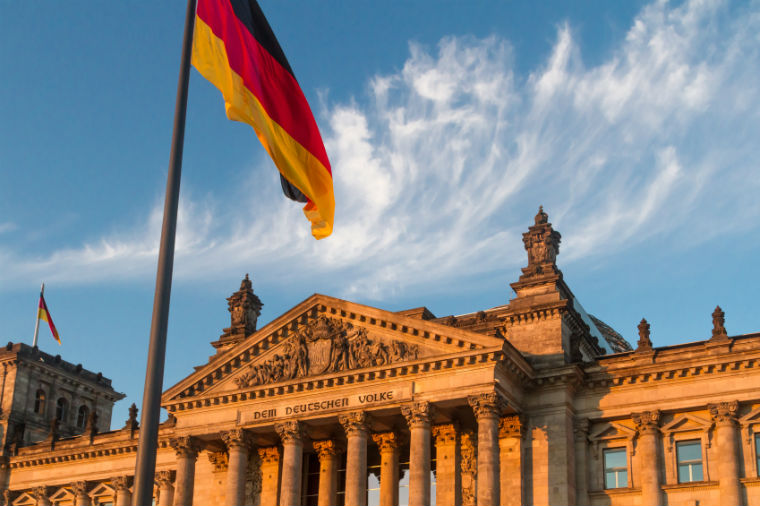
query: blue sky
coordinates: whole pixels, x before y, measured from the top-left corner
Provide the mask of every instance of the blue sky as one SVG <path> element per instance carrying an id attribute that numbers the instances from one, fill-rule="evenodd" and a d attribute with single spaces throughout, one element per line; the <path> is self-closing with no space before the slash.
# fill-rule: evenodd
<path id="1" fill-rule="evenodd" d="M 322 242 L 313 241 L 299 207 L 281 197 L 276 173 L 249 127 L 226 120 L 220 93 L 194 71 L 191 77 L 180 219 L 165 379 L 166 388 L 205 362 L 228 319 L 225 300 L 248 271 L 265 305 L 261 322 L 269 321 L 316 291 L 390 310 L 426 305 L 439 316 L 469 312 L 506 303 L 526 258 L 520 239 L 541 203 L 563 237 L 558 261 L 568 283 L 585 308 L 635 342 L 638 320 L 648 318 L 656 346 L 708 338 L 715 304 L 724 308 L 730 335 L 758 331 L 760 148 L 760 1 L 623 2 L 347 1 L 261 1 L 262 5 L 316 114 L 335 173 L 336 209 L 335 234 Z M 64 342 L 60 349 L 43 327 L 41 349 L 108 375 L 128 398 L 116 405 L 113 426 L 120 426 L 132 401 L 140 406 L 183 21 L 184 2 L 0 2 L 0 340 L 31 342 L 39 283 L 47 283 L 46 299 Z"/>

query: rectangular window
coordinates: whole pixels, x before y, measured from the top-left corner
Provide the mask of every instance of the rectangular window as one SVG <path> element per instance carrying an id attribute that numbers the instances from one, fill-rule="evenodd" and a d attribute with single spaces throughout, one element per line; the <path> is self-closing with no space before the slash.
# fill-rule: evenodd
<path id="1" fill-rule="evenodd" d="M 677 442 L 676 446 L 677 452 L 678 482 L 683 483 L 703 481 L 703 469 L 701 443 L 698 439 L 687 441 Z"/>
<path id="2" fill-rule="evenodd" d="M 758 476 L 760 477 L 760 434 L 756 434 L 755 437 L 755 441 L 756 463 L 756 467 Z"/>
<path id="3" fill-rule="evenodd" d="M 627 466 L 627 457 L 625 448 L 614 448 L 604 450 L 604 473 L 605 489 L 624 488 L 628 487 Z"/>
<path id="4" fill-rule="evenodd" d="M 305 506 L 317 506 L 318 500 L 319 481 L 320 475 L 320 465 L 317 453 L 305 453 L 303 456 L 303 461 L 302 474 L 304 483 L 302 485 L 302 504 Z"/>

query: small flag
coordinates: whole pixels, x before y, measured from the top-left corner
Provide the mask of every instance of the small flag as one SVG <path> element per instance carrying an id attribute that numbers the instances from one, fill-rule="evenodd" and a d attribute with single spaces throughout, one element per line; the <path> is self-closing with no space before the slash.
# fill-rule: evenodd
<path id="1" fill-rule="evenodd" d="M 331 169 L 321 136 L 307 101 L 279 44 L 256 0 L 199 0 L 197 5 L 192 57 L 192 65 L 222 92 L 225 102 L 227 118 L 251 125 L 280 172 L 283 190 L 286 196 L 294 200 L 305 202 L 304 213 L 311 223 L 313 235 L 317 240 L 328 236 L 332 233 L 334 213 L 334 199 Z"/>
<path id="2" fill-rule="evenodd" d="M 59 345 L 61 345 L 61 341 L 58 333 L 46 304 L 43 293 L 41 291 L 40 296 L 38 310 L 38 319 L 48 322 L 52 335 Z"/>

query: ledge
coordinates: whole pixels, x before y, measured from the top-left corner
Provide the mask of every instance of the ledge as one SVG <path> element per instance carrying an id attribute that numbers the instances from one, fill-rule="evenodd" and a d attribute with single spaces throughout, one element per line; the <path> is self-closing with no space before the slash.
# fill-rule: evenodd
<path id="1" fill-rule="evenodd" d="M 674 490 L 695 489 L 716 488 L 720 485 L 718 481 L 697 481 L 693 482 L 672 484 L 665 484 L 660 487 L 665 491 Z"/>
<path id="2" fill-rule="evenodd" d="M 641 488 L 629 488 L 625 487 L 623 488 L 618 488 L 608 489 L 589 491 L 588 493 L 590 497 L 600 497 L 620 495 L 637 495 L 641 493 Z"/>

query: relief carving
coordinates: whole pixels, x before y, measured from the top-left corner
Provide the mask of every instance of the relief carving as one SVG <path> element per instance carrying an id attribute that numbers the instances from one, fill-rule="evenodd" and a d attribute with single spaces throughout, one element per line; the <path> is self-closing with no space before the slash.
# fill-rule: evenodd
<path id="1" fill-rule="evenodd" d="M 209 462 L 215 467 L 213 472 L 217 473 L 226 471 L 228 467 L 228 454 L 225 452 L 217 452 L 209 451 L 208 456 Z"/>
<path id="2" fill-rule="evenodd" d="M 251 442 L 250 437 L 245 430 L 239 428 L 221 432 L 221 437 L 228 449 L 234 447 L 240 447 L 247 448 Z"/>
<path id="3" fill-rule="evenodd" d="M 170 439 L 170 446 L 175 450 L 177 457 L 196 458 L 199 448 L 194 438 L 187 436 L 182 436 Z"/>
<path id="4" fill-rule="evenodd" d="M 155 474 L 155 481 L 158 486 L 164 488 L 173 485 L 174 480 L 173 475 L 173 471 L 157 471 Z"/>
<path id="5" fill-rule="evenodd" d="M 632 413 L 632 418 L 638 430 L 642 433 L 657 433 L 659 429 L 660 414 L 660 410 L 654 410 L 652 411 L 648 411 L 636 413 Z"/>
<path id="6" fill-rule="evenodd" d="M 277 423 L 273 426 L 283 444 L 299 442 L 303 438 L 304 434 L 303 425 L 297 421 L 285 421 L 287 422 Z"/>
<path id="7" fill-rule="evenodd" d="M 251 506 L 260 506 L 260 497 L 262 488 L 263 476 L 261 470 L 261 459 L 254 451 L 249 458 L 248 465 L 246 469 L 245 484 L 245 504 Z"/>
<path id="8" fill-rule="evenodd" d="M 121 476 L 110 479 L 115 490 L 120 493 L 128 492 L 130 489 L 130 485 L 131 481 L 130 477 L 126 476 Z"/>
<path id="9" fill-rule="evenodd" d="M 382 433 L 378 433 L 372 434 L 372 439 L 378 447 L 380 453 L 382 454 L 388 452 L 394 451 L 401 446 L 401 437 L 395 432 L 386 432 Z"/>
<path id="10" fill-rule="evenodd" d="M 738 411 L 738 401 L 730 401 L 728 402 L 722 402 L 708 405 L 708 409 L 714 421 L 718 423 L 726 423 L 733 424 L 736 420 L 736 415 Z"/>
<path id="11" fill-rule="evenodd" d="M 381 366 L 397 362 L 416 359 L 419 351 L 417 346 L 394 340 L 388 344 L 376 339 L 370 339 L 366 329 L 354 327 L 351 323 L 322 316 L 302 328 L 284 342 L 283 355 L 275 354 L 273 358 L 257 364 L 251 364 L 247 372 L 234 380 L 239 388 L 250 387 L 310 376 L 353 369 Z"/>
<path id="12" fill-rule="evenodd" d="M 458 426 L 454 423 L 450 423 L 448 424 L 436 425 L 432 427 L 432 435 L 436 446 L 453 445 L 457 444 Z"/>
<path id="13" fill-rule="evenodd" d="M 477 464 L 477 435 L 471 431 L 464 431 L 461 435 L 461 471 L 462 503 L 463 506 L 476 506 L 476 500 Z"/>
<path id="14" fill-rule="evenodd" d="M 259 447 L 257 450 L 260 462 L 264 464 L 274 464 L 279 463 L 280 457 L 280 451 L 278 447 L 274 446 L 270 447 Z"/>
<path id="15" fill-rule="evenodd" d="M 332 457 L 342 454 L 344 450 L 343 446 L 338 441 L 332 440 L 321 440 L 319 441 L 314 441 L 313 446 L 317 454 L 320 461 L 324 460 L 325 458 Z"/>
<path id="16" fill-rule="evenodd" d="M 368 416 L 366 412 L 360 411 L 349 413 L 339 415 L 339 422 L 343 427 L 347 436 L 351 436 L 361 432 L 366 432 L 368 429 Z"/>
<path id="17" fill-rule="evenodd" d="M 506 404 L 496 392 L 491 392 L 467 397 L 468 401 L 478 421 L 481 417 L 499 417 Z"/>
<path id="18" fill-rule="evenodd" d="M 521 438 L 525 432 L 525 427 L 521 415 L 509 415 L 501 418 L 499 422 L 499 438 Z"/>
<path id="19" fill-rule="evenodd" d="M 433 407 L 428 401 L 420 401 L 419 402 L 415 402 L 410 405 L 405 405 L 401 407 L 401 411 L 404 417 L 405 417 L 410 428 L 417 426 L 422 426 L 429 425 L 430 423 L 433 412 Z"/>

